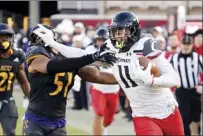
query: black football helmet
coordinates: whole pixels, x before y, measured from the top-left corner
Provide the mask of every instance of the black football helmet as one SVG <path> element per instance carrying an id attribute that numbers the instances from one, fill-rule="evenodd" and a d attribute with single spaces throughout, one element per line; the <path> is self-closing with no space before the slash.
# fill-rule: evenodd
<path id="1" fill-rule="evenodd" d="M 35 29 L 36 30 L 41 28 L 39 26 L 35 26 L 35 27 L 29 30 L 28 33 L 28 37 L 29 45 L 44 45 L 45 44 L 41 38 L 34 33 Z M 58 42 L 61 42 L 59 35 L 52 27 L 47 25 L 43 25 L 43 26 L 52 31 L 54 40 Z"/>
<path id="2" fill-rule="evenodd" d="M 99 28 L 95 31 L 94 40 L 99 39 L 103 39 L 104 41 L 108 39 L 109 38 L 109 34 L 108 29 L 104 28 L 100 27 L 102 28 Z"/>
<path id="3" fill-rule="evenodd" d="M 133 45 L 139 40 L 140 36 L 140 24 L 138 19 L 135 14 L 129 11 L 124 11 L 117 13 L 113 18 L 109 27 L 108 28 L 111 41 L 113 45 L 121 51 L 123 52 L 128 51 L 131 47 Z"/>
<path id="4" fill-rule="evenodd" d="M 0 53 L 5 51 L 9 49 L 10 49 L 11 45 L 12 46 L 14 38 L 14 32 L 12 28 L 6 24 L 4 23 L 0 23 Z"/>

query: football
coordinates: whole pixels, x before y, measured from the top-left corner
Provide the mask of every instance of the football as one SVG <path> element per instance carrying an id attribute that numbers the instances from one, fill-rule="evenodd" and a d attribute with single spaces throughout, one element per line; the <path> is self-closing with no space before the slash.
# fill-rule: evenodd
<path id="1" fill-rule="evenodd" d="M 140 65 L 143 69 L 144 71 L 146 69 L 151 60 L 143 56 L 139 58 L 139 63 Z M 155 75 L 153 76 L 155 77 L 159 77 L 160 75 L 160 71 L 158 67 L 154 64 L 152 62 L 151 74 Z"/>

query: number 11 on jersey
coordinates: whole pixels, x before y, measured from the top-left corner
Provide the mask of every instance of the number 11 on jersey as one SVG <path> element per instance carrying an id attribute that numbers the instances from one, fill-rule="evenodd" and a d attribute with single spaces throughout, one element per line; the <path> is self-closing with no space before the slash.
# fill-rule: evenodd
<path id="1" fill-rule="evenodd" d="M 130 76 L 129 71 L 129 67 L 128 66 L 124 66 L 118 65 L 119 75 L 126 88 L 134 87 L 138 85 L 134 82 Z"/>

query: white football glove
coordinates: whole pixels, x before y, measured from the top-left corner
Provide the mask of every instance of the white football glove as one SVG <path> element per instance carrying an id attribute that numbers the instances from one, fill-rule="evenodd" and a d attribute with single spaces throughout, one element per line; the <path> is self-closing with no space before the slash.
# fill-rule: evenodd
<path id="1" fill-rule="evenodd" d="M 26 110 L 29 104 L 29 102 L 28 98 L 24 98 L 23 102 L 22 107 Z"/>
<path id="2" fill-rule="evenodd" d="M 136 65 L 136 69 L 135 73 L 136 71 L 136 76 L 138 80 L 139 80 L 146 85 L 150 86 L 153 85 L 153 80 L 154 82 L 153 75 L 151 73 L 152 63 L 150 62 L 145 70 L 141 70 L 143 69 L 141 67 L 138 60 Z"/>
<path id="3" fill-rule="evenodd" d="M 47 47 L 47 46 L 51 46 L 55 41 L 54 40 L 54 36 L 53 32 L 42 25 L 40 24 L 38 24 L 39 28 L 40 29 L 36 29 L 36 30 L 32 32 L 34 33 L 42 39 L 45 44 L 44 46 Z"/>

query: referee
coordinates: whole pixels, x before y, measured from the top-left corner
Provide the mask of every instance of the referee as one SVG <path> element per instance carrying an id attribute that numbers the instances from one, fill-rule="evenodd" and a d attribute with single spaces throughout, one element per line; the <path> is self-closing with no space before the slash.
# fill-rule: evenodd
<path id="1" fill-rule="evenodd" d="M 181 115 L 182 115 L 184 126 L 185 135 L 189 136 L 192 135 L 198 135 L 198 129 L 200 124 L 201 104 L 201 97 L 202 85 L 200 85 L 199 80 L 199 75 L 203 68 L 202 60 L 202 56 L 200 56 L 196 53 L 192 51 L 193 47 L 193 38 L 188 35 L 184 35 L 181 45 L 181 51 L 171 56 L 170 61 L 170 62 L 177 73 L 179 74 L 181 82 L 181 86 L 180 87 L 176 89 L 175 94 L 178 102 Z M 190 132 L 191 129 L 191 134 Z"/>

